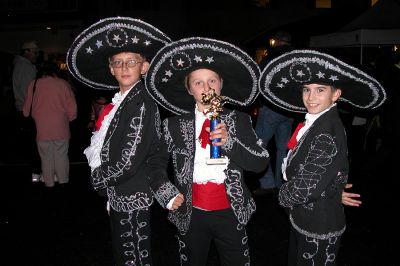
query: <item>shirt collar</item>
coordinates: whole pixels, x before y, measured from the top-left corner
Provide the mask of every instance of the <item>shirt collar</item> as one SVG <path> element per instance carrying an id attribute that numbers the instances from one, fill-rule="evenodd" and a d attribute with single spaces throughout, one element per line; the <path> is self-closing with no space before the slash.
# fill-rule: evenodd
<path id="1" fill-rule="evenodd" d="M 316 120 L 322 115 L 328 111 L 334 106 L 336 106 L 336 103 L 333 103 L 330 107 L 319 113 L 315 114 L 313 114 L 307 113 L 305 117 L 305 124 L 307 124 L 311 123 L 311 124 Z"/>
<path id="2" fill-rule="evenodd" d="M 201 119 L 209 118 L 210 115 L 209 114 L 205 114 L 202 112 L 198 110 L 197 103 L 195 106 L 195 117 L 198 118 L 203 118 Z"/>

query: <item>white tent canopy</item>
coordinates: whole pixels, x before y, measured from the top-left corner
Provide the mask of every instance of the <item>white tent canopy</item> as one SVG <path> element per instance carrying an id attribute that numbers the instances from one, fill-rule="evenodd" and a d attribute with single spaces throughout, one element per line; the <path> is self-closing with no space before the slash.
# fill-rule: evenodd
<path id="1" fill-rule="evenodd" d="M 393 45 L 400 44 L 400 0 L 379 0 L 376 4 L 360 16 L 341 29 L 340 31 L 324 35 L 316 36 L 312 36 L 310 39 L 310 47 L 314 48 L 331 47 L 360 47 L 360 62 L 362 65 L 362 55 L 364 46 L 372 46 Z"/>
<path id="2" fill-rule="evenodd" d="M 312 36 L 310 39 L 310 47 L 350 47 L 359 46 L 382 45 L 393 45 L 400 44 L 400 29 L 361 29 L 347 32 L 337 32 L 329 34 L 317 36 Z"/>

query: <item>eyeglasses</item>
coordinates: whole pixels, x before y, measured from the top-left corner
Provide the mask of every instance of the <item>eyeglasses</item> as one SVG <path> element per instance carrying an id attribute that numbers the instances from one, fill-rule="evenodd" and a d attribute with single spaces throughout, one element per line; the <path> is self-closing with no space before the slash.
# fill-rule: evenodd
<path id="1" fill-rule="evenodd" d="M 127 68 L 133 68 L 138 64 L 144 62 L 142 61 L 137 61 L 133 59 L 131 59 L 125 62 L 121 60 L 114 61 L 110 63 L 113 68 L 122 68 L 125 64 Z"/>

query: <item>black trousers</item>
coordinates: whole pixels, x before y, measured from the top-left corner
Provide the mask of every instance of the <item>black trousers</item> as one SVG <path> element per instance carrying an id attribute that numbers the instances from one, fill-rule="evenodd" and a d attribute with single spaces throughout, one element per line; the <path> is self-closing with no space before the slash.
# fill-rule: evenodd
<path id="1" fill-rule="evenodd" d="M 332 266 L 336 265 L 337 254 L 339 250 L 340 242 L 341 237 L 332 237 L 326 240 L 322 240 L 305 236 L 306 235 L 301 234 L 292 227 L 291 228 L 289 240 L 288 262 L 288 266 Z"/>
<path id="2" fill-rule="evenodd" d="M 248 244 L 248 239 L 245 227 L 238 222 L 231 209 L 227 209 L 215 211 L 205 211 L 193 208 L 190 226 L 188 232 L 178 234 L 181 265 L 200 266 L 206 265 L 211 242 L 214 241 L 220 260 L 222 266 L 239 266 L 250 265 L 249 249 Z"/>
<path id="3" fill-rule="evenodd" d="M 111 209 L 110 212 L 110 217 L 112 240 L 113 253 L 115 262 L 117 266 L 136 266 L 153 265 L 151 254 L 151 242 L 150 213 L 148 208 L 137 210 L 130 212 L 117 212 Z"/>

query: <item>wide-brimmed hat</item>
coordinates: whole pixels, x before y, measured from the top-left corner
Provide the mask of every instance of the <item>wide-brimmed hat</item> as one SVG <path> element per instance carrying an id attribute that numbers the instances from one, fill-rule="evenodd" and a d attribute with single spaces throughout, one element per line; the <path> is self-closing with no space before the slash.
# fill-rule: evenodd
<path id="1" fill-rule="evenodd" d="M 205 68 L 216 72 L 221 76 L 223 83 L 221 94 L 224 98 L 226 103 L 241 106 L 247 106 L 251 104 L 258 95 L 258 79 L 260 72 L 258 65 L 248 54 L 237 47 L 229 43 L 213 39 L 197 37 L 191 37 L 172 42 L 161 49 L 154 58 L 145 77 L 146 87 L 149 92 L 158 103 L 170 111 L 176 114 L 181 114 L 193 111 L 195 106 L 195 102 L 192 95 L 188 93 L 184 83 L 185 77 L 191 72 L 195 70 Z"/>
<path id="2" fill-rule="evenodd" d="M 21 48 L 22 49 L 33 49 L 38 50 L 39 48 L 36 41 L 28 41 L 24 43 L 23 44 Z"/>
<path id="3" fill-rule="evenodd" d="M 369 75 L 358 69 L 345 63 L 330 55 L 312 50 L 294 50 L 278 57 L 271 61 L 262 71 L 259 83 L 261 94 L 268 100 L 279 107 L 290 111 L 299 112 L 306 112 L 302 99 L 302 87 L 306 84 L 320 84 L 329 85 L 341 89 L 342 92 L 339 101 L 343 101 L 359 109 L 373 109 L 378 107 L 385 101 L 386 97 L 385 91 L 379 82 Z"/>
<path id="4" fill-rule="evenodd" d="M 150 60 L 159 49 L 171 41 L 168 36 L 153 26 L 143 21 L 127 17 L 108 17 L 90 26 L 77 36 L 73 42 L 67 54 L 67 61 L 68 69 L 75 78 L 85 84 L 96 89 L 102 89 L 109 90 L 118 89 L 118 83 L 115 78 L 111 75 L 108 65 L 109 65 L 108 58 L 113 55 L 123 52 L 132 52 L 140 54 Z"/>

